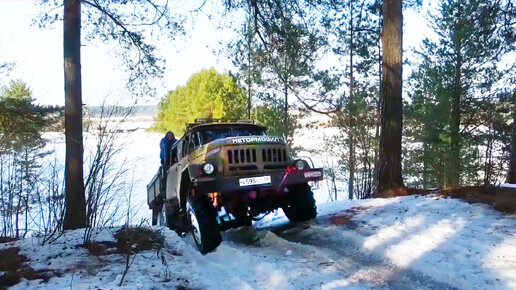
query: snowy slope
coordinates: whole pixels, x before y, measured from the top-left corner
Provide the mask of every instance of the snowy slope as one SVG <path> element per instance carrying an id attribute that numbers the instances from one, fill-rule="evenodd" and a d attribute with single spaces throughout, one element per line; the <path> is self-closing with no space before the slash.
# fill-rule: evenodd
<path id="1" fill-rule="evenodd" d="M 125 215 L 126 208 L 130 206 L 132 218 L 131 223 L 139 224 L 141 220 L 150 220 L 151 213 L 147 205 L 147 195 L 146 186 L 158 170 L 160 165 L 159 156 L 159 143 L 164 134 L 156 133 L 149 133 L 142 130 L 128 133 L 120 133 L 115 140 L 117 146 L 123 149 L 113 157 L 112 155 L 113 168 L 123 168 L 127 172 L 119 182 L 125 184 L 126 190 L 121 193 L 116 193 L 115 199 L 119 204 Z M 48 163 L 52 163 L 54 158 L 57 158 L 59 164 L 64 168 L 65 153 L 65 141 L 64 134 L 60 133 L 47 133 L 43 136 L 48 140 L 45 150 L 53 150 L 54 154 L 47 156 Z M 91 133 L 84 133 L 84 148 L 85 176 L 87 172 L 96 149 L 96 136 Z M 60 173 L 64 174 L 64 170 Z M 125 196 L 117 196 L 122 194 Z"/>
<path id="2" fill-rule="evenodd" d="M 290 224 L 280 210 L 252 226 L 223 232 L 223 242 L 215 252 L 203 256 L 197 252 L 190 236 L 180 237 L 168 229 L 162 229 L 166 239 L 166 247 L 161 258 L 155 251 L 146 251 L 137 255 L 127 275 L 123 289 L 163 289 L 177 287 L 217 289 L 360 289 L 380 288 L 391 289 L 516 289 L 516 217 L 496 212 L 485 205 L 464 203 L 460 200 L 413 196 L 396 198 L 338 202 L 318 205 L 318 216 L 314 221 L 298 224 Z M 68 233 L 52 245 L 38 246 L 36 237 L 13 243 L 0 244 L 0 250 L 18 244 L 22 253 L 32 259 L 31 266 L 36 269 L 57 269 L 62 272 L 62 277 L 53 277 L 46 283 L 39 281 L 23 281 L 11 289 L 60 289 L 72 287 L 76 289 L 117 289 L 124 268 L 125 258 L 118 254 L 97 257 L 89 255 L 85 249 L 75 247 L 83 239 L 81 230 Z M 103 230 L 97 236 L 97 241 L 113 240 L 110 230 Z"/>

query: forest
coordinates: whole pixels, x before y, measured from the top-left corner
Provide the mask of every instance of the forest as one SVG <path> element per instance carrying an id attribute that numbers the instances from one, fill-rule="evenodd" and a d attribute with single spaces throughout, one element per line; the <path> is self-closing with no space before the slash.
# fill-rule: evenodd
<path id="1" fill-rule="evenodd" d="M 403 174 L 386 183 L 419 188 L 449 187 L 497 184 L 512 180 L 509 173 L 515 107 L 514 40 L 514 9 L 512 1 L 439 1 L 426 17 L 432 32 L 416 47 L 398 53 L 392 65 L 403 63 L 403 77 L 401 68 L 393 70 L 386 57 L 392 57 L 387 41 L 402 29 L 386 30 L 386 12 L 380 1 L 349 1 L 310 1 L 228 2 L 226 16 L 244 9 L 246 18 L 239 31 L 239 37 L 226 44 L 224 50 L 238 69 L 230 74 L 241 89 L 237 97 L 227 94 L 227 100 L 236 100 L 247 112 L 239 112 L 228 106 L 214 115 L 202 100 L 198 107 L 190 101 L 198 94 L 181 88 L 162 99 L 157 127 L 181 130 L 174 122 L 188 123 L 178 115 L 187 114 L 176 108 L 189 108 L 189 122 L 200 116 L 251 118 L 273 129 L 275 133 L 290 141 L 298 125 L 299 115 L 315 113 L 328 115 L 331 119 L 329 126 L 337 127 L 340 133 L 328 140 L 336 149 L 340 164 L 327 172 L 330 176 L 338 173 L 348 184 L 349 198 L 365 197 L 382 188 L 378 170 L 392 159 L 395 164 L 386 174 L 401 170 Z M 403 1 L 403 10 L 420 10 L 423 4 L 418 1 Z M 396 10 L 392 20 L 401 22 L 402 10 Z M 247 97 L 247 104 L 242 104 L 241 92 Z M 390 156 L 389 150 L 402 150 Z M 395 40 L 401 44 L 401 36 Z M 218 92 L 227 93 L 227 88 Z"/>
<path id="2" fill-rule="evenodd" d="M 325 171 L 328 178 L 337 178 L 346 182 L 348 199 L 368 197 L 377 192 L 397 187 L 430 188 L 493 185 L 516 182 L 516 139 L 515 10 L 512 0 L 443 0 L 436 2 L 388 0 L 302 1 L 227 1 L 223 3 L 204 1 L 187 14 L 179 14 L 167 3 L 156 1 L 47 1 L 40 3 L 44 16 L 36 21 L 42 28 L 62 24 L 64 31 L 65 109 L 40 107 L 32 101 L 29 89 L 23 81 L 4 82 L 0 103 L 0 155 L 2 167 L 2 199 L 7 193 L 19 195 L 2 202 L 1 214 L 18 216 L 28 212 L 36 180 L 31 180 L 31 170 L 36 170 L 27 159 L 30 153 L 42 148 L 40 134 L 44 131 L 64 130 L 66 137 L 65 183 L 57 188 L 56 198 L 64 222 L 57 226 L 67 229 L 91 226 L 89 218 L 95 215 L 89 203 L 91 197 L 84 186 L 96 182 L 84 177 L 83 136 L 83 113 L 81 94 L 81 43 L 97 39 L 118 44 L 117 57 L 127 76 L 127 88 L 136 97 L 155 93 L 152 80 L 161 76 L 165 65 L 147 29 L 152 28 L 165 42 L 185 33 L 185 20 L 201 13 L 210 15 L 219 26 L 230 24 L 235 36 L 219 47 L 219 56 L 230 58 L 235 68 L 229 72 L 220 73 L 214 68 L 208 68 L 192 76 L 188 83 L 162 96 L 154 129 L 160 132 L 171 129 L 179 135 L 186 124 L 197 117 L 212 117 L 232 119 L 252 119 L 271 128 L 273 134 L 283 136 L 288 144 L 302 126 L 298 122 L 302 115 L 319 114 L 328 116 L 331 122 L 303 125 L 338 128 L 338 133 L 327 141 L 339 163 Z M 417 47 L 403 50 L 403 13 L 422 10 L 423 5 L 432 5 L 422 17 L 427 19 L 432 32 Z M 14 64 L 2 59 L 0 63 L 1 81 L 6 80 Z M 21 123 L 27 125 L 20 130 L 9 125 Z M 13 231 L 1 234 L 20 235 Z M 37 164 L 37 154 L 31 157 Z"/>

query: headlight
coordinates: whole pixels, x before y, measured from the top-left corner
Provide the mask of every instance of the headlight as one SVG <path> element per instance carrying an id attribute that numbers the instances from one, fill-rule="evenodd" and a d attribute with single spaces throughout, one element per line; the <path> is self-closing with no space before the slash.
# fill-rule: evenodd
<path id="1" fill-rule="evenodd" d="M 297 169 L 301 170 L 305 168 L 306 166 L 306 162 L 303 160 L 296 160 L 294 164 Z"/>
<path id="2" fill-rule="evenodd" d="M 214 171 L 214 167 L 211 163 L 207 163 L 203 165 L 203 170 L 205 174 L 212 174 Z"/>

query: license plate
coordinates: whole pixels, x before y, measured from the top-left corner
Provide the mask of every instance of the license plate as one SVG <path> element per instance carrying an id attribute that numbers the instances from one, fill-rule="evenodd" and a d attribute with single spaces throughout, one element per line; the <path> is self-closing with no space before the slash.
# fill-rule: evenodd
<path id="1" fill-rule="evenodd" d="M 271 183 L 271 176 L 262 176 L 258 177 L 244 178 L 239 179 L 239 185 L 242 186 L 248 186 L 253 185 L 266 184 Z"/>
<path id="2" fill-rule="evenodd" d="M 304 175 L 305 178 L 317 178 L 322 176 L 322 173 L 319 171 L 308 171 L 310 172 L 305 172 Z"/>

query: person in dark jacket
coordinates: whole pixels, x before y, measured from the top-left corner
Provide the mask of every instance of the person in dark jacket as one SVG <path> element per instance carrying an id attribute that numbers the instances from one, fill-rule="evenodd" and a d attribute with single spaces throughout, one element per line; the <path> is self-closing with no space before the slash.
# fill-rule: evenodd
<path id="1" fill-rule="evenodd" d="M 168 166 L 170 163 L 170 157 L 171 149 L 173 145 L 176 141 L 174 134 L 170 131 L 168 131 L 165 136 L 165 137 L 161 139 L 160 144 L 160 158 L 162 166 Z"/>

